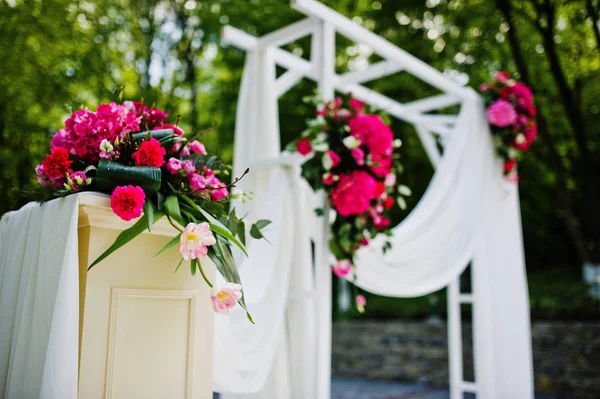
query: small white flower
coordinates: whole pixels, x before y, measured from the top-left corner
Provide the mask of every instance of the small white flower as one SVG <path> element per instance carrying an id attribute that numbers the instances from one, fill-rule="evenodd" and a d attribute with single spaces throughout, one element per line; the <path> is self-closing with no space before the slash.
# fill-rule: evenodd
<path id="1" fill-rule="evenodd" d="M 395 139 L 393 142 L 393 147 L 396 148 L 400 148 L 402 145 L 402 141 L 399 139 Z"/>
<path id="2" fill-rule="evenodd" d="M 521 133 L 520 133 L 516 136 L 515 141 L 517 144 L 521 144 L 525 143 L 526 139 L 524 135 Z"/>
<path id="3" fill-rule="evenodd" d="M 320 143 L 313 143 L 312 146 L 312 150 L 315 152 L 325 152 L 329 150 L 329 146 L 327 142 L 322 142 Z"/>
<path id="4" fill-rule="evenodd" d="M 108 154 L 112 152 L 114 149 L 113 145 L 106 139 L 103 139 L 101 143 L 100 144 L 100 150 L 103 152 Z"/>
<path id="5" fill-rule="evenodd" d="M 360 146 L 361 144 L 361 140 L 354 136 L 347 136 L 342 140 L 344 145 L 349 149 L 351 150 L 356 148 Z"/>
<path id="6" fill-rule="evenodd" d="M 332 167 L 333 165 L 333 161 L 329 155 L 327 153 L 323 155 L 322 160 L 322 164 L 325 170 L 329 171 Z"/>
<path id="7" fill-rule="evenodd" d="M 404 185 L 399 185 L 398 188 L 398 192 L 404 196 L 411 196 L 412 194 L 412 192 L 408 186 Z"/>
<path id="8" fill-rule="evenodd" d="M 397 199 L 398 206 L 403 210 L 405 210 L 407 207 L 406 200 L 405 202 L 404 198 L 399 196 Z"/>

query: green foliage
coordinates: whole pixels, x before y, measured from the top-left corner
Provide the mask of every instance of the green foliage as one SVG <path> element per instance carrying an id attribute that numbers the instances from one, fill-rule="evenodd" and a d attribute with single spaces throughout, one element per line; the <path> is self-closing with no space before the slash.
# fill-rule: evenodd
<path id="1" fill-rule="evenodd" d="M 145 193 L 153 193 L 159 190 L 161 185 L 161 169 L 156 167 L 148 166 L 131 166 L 108 160 L 101 160 L 98 165 L 96 173 L 96 188 L 101 191 L 110 192 L 117 186 L 128 185 L 134 185 L 142 187 Z"/>
<path id="2" fill-rule="evenodd" d="M 0 214 L 23 205 L 25 200 L 13 188 L 30 191 L 37 186 L 34 169 L 48 151 L 50 139 L 72 110 L 116 99 L 118 90 L 123 99 L 141 100 L 170 112 L 170 121 L 180 112 L 180 126 L 187 132 L 196 133 L 209 149 L 228 162 L 232 160 L 236 102 L 244 61 L 244 51 L 219 45 L 219 32 L 228 23 L 254 35 L 263 35 L 303 17 L 280 0 L 190 2 L 157 0 L 55 0 L 32 2 L 13 0 L 0 2 L 0 32 L 4 45 L 0 47 L 0 158 Z M 536 99 L 547 126 L 519 164 L 520 194 L 527 262 L 530 276 L 543 272 L 549 266 L 560 265 L 579 281 L 581 260 L 567 223 L 572 219 L 584 235 L 584 249 L 593 252 L 597 262 L 599 221 L 597 172 L 600 159 L 600 105 L 600 53 L 591 8 L 597 10 L 599 2 L 586 0 L 512 1 L 513 19 Z M 510 43 L 511 29 L 499 7 L 501 0 L 441 1 L 405 0 L 326 0 L 322 2 L 451 76 L 461 79 L 468 75 L 473 86 L 489 79 L 491 73 L 500 68 L 519 73 Z M 414 193 L 406 202 L 410 211 L 426 189 L 433 170 L 413 127 L 394 119 L 391 127 L 403 143 L 404 180 Z M 280 98 L 281 141 L 284 146 L 305 129 L 305 121 L 315 116 L 312 106 L 301 102 L 302 97 L 312 94 L 316 85 L 305 80 Z M 403 72 L 366 84 L 403 103 L 440 93 Z M 349 41 L 338 36 L 336 66 L 338 73 L 379 60 Z M 583 162 L 566 110 L 570 104 L 577 107 L 592 162 Z M 572 98 L 569 102 L 560 90 L 549 55 L 555 52 Z M 283 47 L 304 57 L 310 53 L 310 39 L 304 38 Z M 535 7 L 547 3 L 555 6 L 550 42 L 545 34 L 549 19 L 544 10 Z M 218 220 L 224 211 L 218 203 L 211 212 Z M 202 217 L 181 206 L 182 217 Z M 202 126 L 213 126 L 213 134 L 203 136 Z M 395 208 L 398 222 L 406 214 Z M 157 198 L 157 209 L 161 210 L 164 199 Z M 553 147 L 558 155 L 558 168 L 553 156 Z M 564 204 L 564 197 L 572 204 L 569 210 Z"/>

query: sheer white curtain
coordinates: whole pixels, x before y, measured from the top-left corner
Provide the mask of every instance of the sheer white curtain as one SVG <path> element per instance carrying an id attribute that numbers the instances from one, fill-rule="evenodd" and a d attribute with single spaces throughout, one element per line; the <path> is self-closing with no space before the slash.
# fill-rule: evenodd
<path id="1" fill-rule="evenodd" d="M 239 263 L 247 304 L 257 324 L 251 325 L 239 308 L 227 318 L 217 317 L 215 335 L 214 390 L 223 393 L 223 398 L 314 398 L 315 321 L 311 295 L 313 287 L 310 238 L 311 224 L 314 220 L 312 207 L 305 204 L 313 193 L 299 177 L 299 168 L 292 166 L 272 169 L 254 169 L 237 185 L 241 190 L 254 192 L 254 200 L 245 204 L 235 203 L 239 216 L 247 213 L 251 222 L 258 218 L 273 220 L 265 233 L 269 241 L 253 241 L 249 247 L 249 257 Z M 280 150 L 277 98 L 275 91 L 275 68 L 270 49 L 248 52 L 239 98 L 236 123 L 234 173 L 239 176 L 248 167 L 259 161 L 278 158 Z"/>

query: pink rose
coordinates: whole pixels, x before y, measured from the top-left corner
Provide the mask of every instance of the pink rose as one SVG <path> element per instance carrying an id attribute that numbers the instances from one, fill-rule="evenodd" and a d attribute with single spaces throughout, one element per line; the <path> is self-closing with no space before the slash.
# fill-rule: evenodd
<path id="1" fill-rule="evenodd" d="M 188 145 L 186 145 L 182 150 L 180 154 L 183 157 L 187 157 L 191 155 L 190 149 Z"/>
<path id="2" fill-rule="evenodd" d="M 516 136 L 511 143 L 512 147 L 522 152 L 527 150 L 530 146 L 537 138 L 537 124 L 533 124 L 528 127 L 523 136 L 522 134 Z"/>
<path id="3" fill-rule="evenodd" d="M 169 172 L 174 175 L 178 173 L 182 168 L 182 164 L 180 160 L 176 158 L 172 157 L 171 157 L 167 163 L 166 167 Z"/>
<path id="4" fill-rule="evenodd" d="M 365 163 L 365 155 L 364 151 L 360 148 L 356 148 L 352 150 L 351 151 L 351 155 L 354 159 L 356 162 L 358 166 L 363 166 Z"/>
<path id="5" fill-rule="evenodd" d="M 372 156 L 371 163 L 370 167 L 372 172 L 376 175 L 380 177 L 386 177 L 391 172 L 392 164 L 392 156 L 376 154 Z"/>
<path id="6" fill-rule="evenodd" d="M 197 154 L 206 155 L 207 153 L 204 144 L 201 143 L 197 140 L 195 140 L 188 144 L 189 149 L 192 153 Z"/>
<path id="7" fill-rule="evenodd" d="M 486 112 L 489 123 L 495 126 L 500 127 L 505 127 L 509 126 L 513 124 L 517 121 L 517 113 L 515 109 L 511 103 L 503 99 L 499 99 L 495 101 L 488 107 Z"/>
<path id="8" fill-rule="evenodd" d="M 351 134 L 359 138 L 363 144 L 365 144 L 371 154 L 375 154 L 390 155 L 393 150 L 393 142 L 394 136 L 391 130 L 378 115 L 362 114 L 358 114 L 348 122 L 351 130 Z"/>
<path id="9" fill-rule="evenodd" d="M 351 108 L 358 113 L 362 112 L 364 110 L 365 106 L 365 104 L 359 100 L 352 98 L 349 100 L 349 104 L 350 108 Z"/>
<path id="10" fill-rule="evenodd" d="M 208 253 L 208 247 L 215 244 L 216 240 L 211 231 L 208 223 L 204 222 L 199 224 L 189 223 L 181 234 L 180 239 L 180 252 L 184 260 L 188 261 L 192 259 L 202 259 L 206 257 Z"/>
<path id="11" fill-rule="evenodd" d="M 350 274 L 352 267 L 352 263 L 348 260 L 339 260 L 332 266 L 332 270 L 336 276 L 340 278 L 344 278 Z"/>
<path id="12" fill-rule="evenodd" d="M 500 71 L 501 72 L 497 72 L 494 77 L 497 81 L 504 83 L 510 80 L 510 76 L 508 72 Z"/>
<path id="13" fill-rule="evenodd" d="M 340 180 L 331 192 L 331 197 L 332 203 L 336 209 L 342 216 L 357 215 L 365 213 L 371 207 L 371 201 L 376 197 L 375 193 L 376 187 L 376 180 L 366 171 L 358 170 L 348 174 L 344 174 L 340 176 Z"/>
<path id="14" fill-rule="evenodd" d="M 196 191 L 206 188 L 207 184 L 207 179 L 203 176 L 196 173 L 193 173 L 189 179 L 190 185 L 193 190 Z"/>
<path id="15" fill-rule="evenodd" d="M 302 138 L 302 139 L 298 141 L 297 146 L 296 148 L 298 153 L 302 155 L 308 155 L 312 150 L 310 141 L 306 138 Z"/>
<path id="16" fill-rule="evenodd" d="M 364 313 L 366 304 L 367 304 L 366 298 L 362 295 L 358 295 L 355 297 L 355 301 L 357 309 L 360 313 Z"/>
<path id="17" fill-rule="evenodd" d="M 190 174 L 195 172 L 196 171 L 195 164 L 194 162 L 190 160 L 186 160 L 181 163 L 182 168 L 185 170 L 186 174 Z"/>

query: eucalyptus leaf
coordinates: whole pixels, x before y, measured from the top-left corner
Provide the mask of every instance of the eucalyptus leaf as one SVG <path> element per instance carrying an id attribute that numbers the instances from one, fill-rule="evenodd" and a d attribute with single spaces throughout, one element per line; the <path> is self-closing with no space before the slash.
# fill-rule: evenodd
<path id="1" fill-rule="evenodd" d="M 140 234 L 146 229 L 148 225 L 147 216 L 144 214 L 134 225 L 120 233 L 113 244 L 103 253 L 88 267 L 88 271 L 97 264 L 103 260 L 115 251 L 132 240 Z M 158 221 L 165 214 L 159 210 L 154 213 L 154 222 Z"/>
<path id="2" fill-rule="evenodd" d="M 118 186 L 132 185 L 141 187 L 147 195 L 159 191 L 161 184 L 161 169 L 150 166 L 127 166 L 114 161 L 104 159 L 99 162 L 96 174 L 96 186 L 97 190 L 110 193 Z"/>
<path id="3" fill-rule="evenodd" d="M 267 226 L 272 223 L 270 220 L 262 219 L 254 223 L 260 230 L 264 229 Z"/>
<path id="4" fill-rule="evenodd" d="M 250 235 L 254 238 L 256 239 L 260 239 L 264 237 L 260 230 L 256 225 L 257 224 L 253 224 L 251 227 L 250 231 Z"/>

